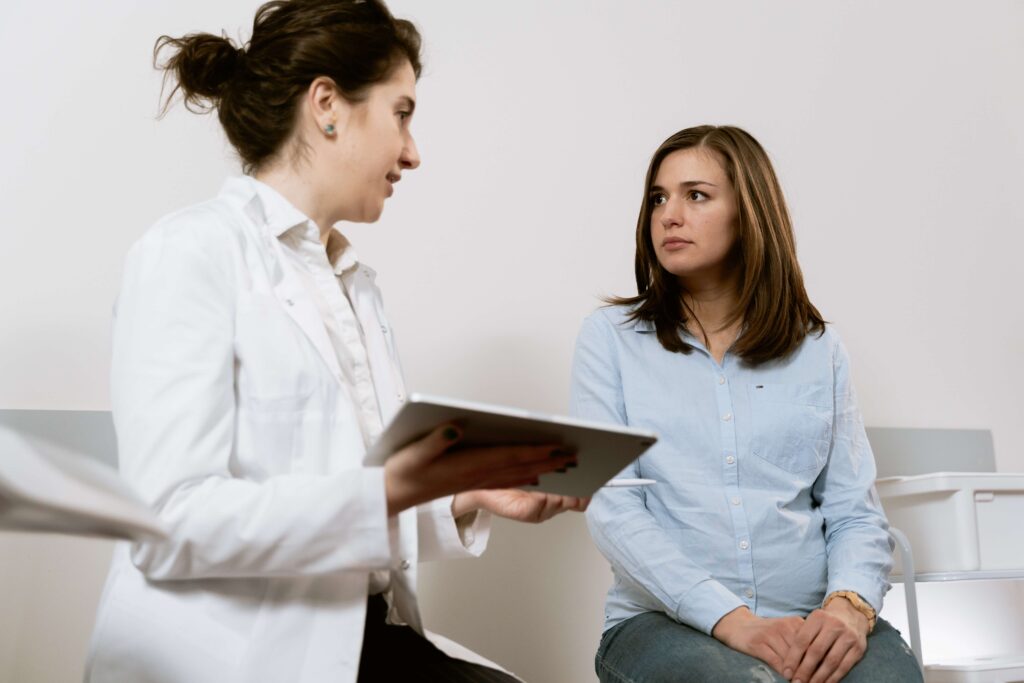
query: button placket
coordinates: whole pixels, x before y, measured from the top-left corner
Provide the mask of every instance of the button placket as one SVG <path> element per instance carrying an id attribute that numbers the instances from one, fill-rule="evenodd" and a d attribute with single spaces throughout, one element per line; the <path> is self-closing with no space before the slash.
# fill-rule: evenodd
<path id="1" fill-rule="evenodd" d="M 735 420 L 735 407 L 733 403 L 729 378 L 725 368 L 716 365 L 714 369 L 713 384 L 717 402 L 722 449 L 723 477 L 728 511 L 731 519 L 737 556 L 738 579 L 740 583 L 736 590 L 746 597 L 750 610 L 754 610 L 755 587 L 749 525 L 742 503 L 742 498 L 739 487 L 738 447 Z"/>

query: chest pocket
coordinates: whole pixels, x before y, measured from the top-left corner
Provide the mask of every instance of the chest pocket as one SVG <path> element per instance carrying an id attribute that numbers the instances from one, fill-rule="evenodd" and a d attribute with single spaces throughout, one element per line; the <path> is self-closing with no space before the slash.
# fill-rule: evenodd
<path id="1" fill-rule="evenodd" d="M 825 464 L 832 436 L 833 400 L 832 387 L 827 385 L 801 384 L 752 384 L 748 386 L 752 416 L 752 452 L 762 459 L 791 473 L 803 473 L 820 470 Z"/>
<path id="2" fill-rule="evenodd" d="M 259 412 L 300 411 L 311 398 L 317 383 L 316 369 L 319 361 L 314 350 L 299 327 L 289 317 L 274 298 L 266 295 L 252 295 L 239 303 L 236 319 L 235 349 L 236 357 L 236 379 L 239 399 L 246 408 Z"/>

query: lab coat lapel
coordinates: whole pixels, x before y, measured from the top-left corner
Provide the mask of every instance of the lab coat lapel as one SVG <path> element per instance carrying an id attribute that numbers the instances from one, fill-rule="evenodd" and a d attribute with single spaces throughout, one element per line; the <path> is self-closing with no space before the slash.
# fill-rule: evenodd
<path id="1" fill-rule="evenodd" d="M 275 295 L 288 315 L 305 334 L 326 364 L 331 374 L 340 385 L 344 384 L 341 368 L 324 324 L 314 303 L 306 292 L 283 252 L 279 239 L 280 228 L 307 219 L 293 207 L 285 205 L 286 216 L 274 218 L 274 228 L 266 207 L 259 197 L 253 180 L 235 179 L 227 183 L 222 193 L 240 203 L 240 209 L 249 221 L 254 239 L 262 241 L 267 249 L 260 253 Z"/>
<path id="2" fill-rule="evenodd" d="M 280 245 L 275 243 L 278 262 L 278 272 L 282 275 L 273 285 L 274 294 L 281 303 L 285 311 L 303 332 L 313 345 L 338 383 L 343 384 L 343 376 L 337 356 L 332 345 L 326 328 L 314 302 L 310 298 L 294 273 L 291 266 L 280 252 Z"/>

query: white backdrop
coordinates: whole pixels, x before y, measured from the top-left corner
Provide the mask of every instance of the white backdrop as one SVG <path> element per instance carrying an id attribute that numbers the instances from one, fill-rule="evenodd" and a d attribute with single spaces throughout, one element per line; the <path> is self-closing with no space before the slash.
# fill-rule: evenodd
<path id="1" fill-rule="evenodd" d="M 415 20 L 425 36 L 425 65 L 414 128 L 423 158 L 421 170 L 406 174 L 380 223 L 347 230 L 364 259 L 378 270 L 412 389 L 564 412 L 572 345 L 580 321 L 602 295 L 632 293 L 632 235 L 648 156 L 668 134 L 707 121 L 742 125 L 759 138 L 772 155 L 791 205 L 809 292 L 825 316 L 838 325 L 850 350 L 863 411 L 870 425 L 993 429 L 999 469 L 1023 471 L 1024 309 L 1019 302 L 1024 144 L 1024 1 L 974 3 L 795 1 L 789 3 L 579 0 L 499 2 L 393 0 L 394 14 Z M 124 252 L 146 227 L 166 211 L 212 196 L 237 167 L 213 117 L 195 117 L 179 106 L 156 122 L 160 80 L 149 64 L 156 36 L 203 30 L 246 36 L 257 3 L 249 0 L 58 3 L 9 2 L 0 25 L 2 244 L 0 251 L 0 408 L 106 408 L 110 313 Z M 609 572 L 587 537 L 582 519 L 568 516 L 536 529 L 501 525 L 485 560 L 438 565 L 423 572 L 427 624 L 479 649 L 534 681 L 593 681 L 592 666 Z M 0 680 L 76 680 L 110 546 L 53 538 L 4 536 L 0 546 Z M 925 644 L 934 655 L 986 654 L 1024 648 L 1024 628 L 1004 594 L 1024 595 L 1019 585 L 927 589 Z"/>

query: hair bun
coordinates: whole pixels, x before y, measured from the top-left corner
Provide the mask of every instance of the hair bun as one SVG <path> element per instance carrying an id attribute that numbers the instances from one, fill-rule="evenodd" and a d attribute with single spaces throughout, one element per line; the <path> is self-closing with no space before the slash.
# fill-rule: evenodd
<path id="1" fill-rule="evenodd" d="M 172 54 L 162 66 L 168 73 L 173 73 L 188 105 L 205 110 L 219 101 L 234 77 L 244 56 L 243 52 L 224 36 L 219 36 L 207 33 L 197 33 L 178 38 L 163 35 L 157 42 L 154 53 L 155 57 L 165 48 L 171 48 Z"/>

